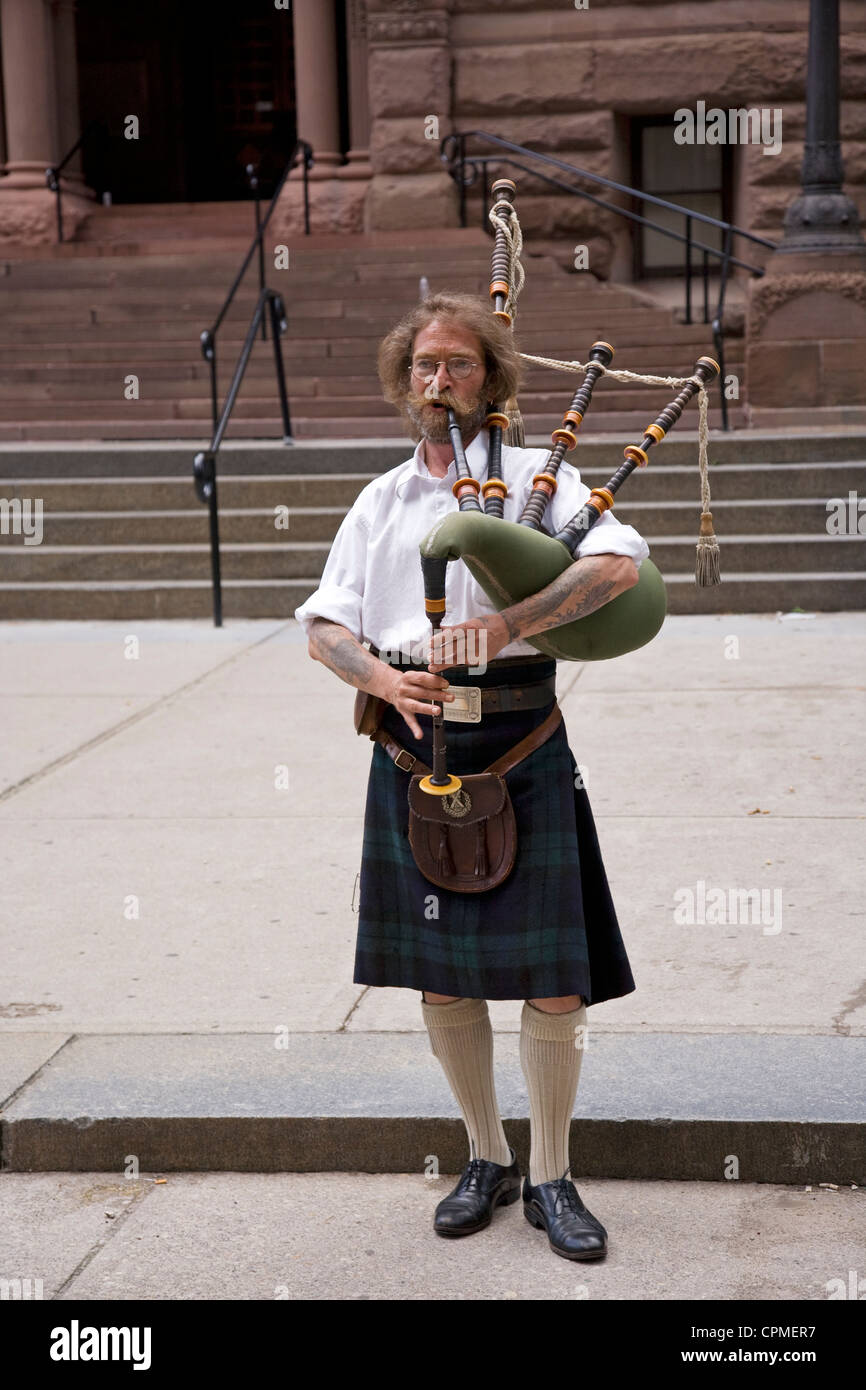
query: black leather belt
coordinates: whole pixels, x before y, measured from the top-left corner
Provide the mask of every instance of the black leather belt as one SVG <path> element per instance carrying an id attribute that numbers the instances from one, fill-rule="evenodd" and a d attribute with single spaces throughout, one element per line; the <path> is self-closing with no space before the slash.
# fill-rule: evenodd
<path id="1" fill-rule="evenodd" d="M 524 709 L 528 710 L 540 708 L 550 703 L 555 697 L 556 678 L 555 674 L 543 680 L 528 684 L 481 688 L 481 706 L 482 714 L 487 713 L 506 712 Z"/>
<path id="2" fill-rule="evenodd" d="M 501 713 L 542 708 L 556 698 L 556 673 L 541 680 L 520 684 L 505 684 L 498 686 L 480 687 L 481 713 Z M 533 665 L 548 662 L 550 658 L 539 655 L 535 656 L 500 658 L 488 663 L 487 671 L 502 669 L 503 678 L 507 676 L 508 667 Z M 426 671 L 427 667 L 395 666 L 395 669 L 416 669 Z M 375 644 L 371 644 L 371 652 L 375 657 L 380 654 Z M 448 679 L 446 672 L 439 672 L 444 678 Z M 449 702 L 443 702 L 446 708 Z M 467 684 L 472 685 L 471 679 Z"/>
<path id="3" fill-rule="evenodd" d="M 480 688 L 481 714 L 500 713 L 541 708 L 551 703 L 556 697 L 556 678 L 555 674 L 540 681 L 530 683 L 485 687 Z M 459 691 L 468 687 L 461 685 L 455 685 L 451 687 L 454 691 Z M 436 702 L 438 691 L 431 694 L 431 701 Z M 447 710 L 451 702 L 443 701 L 443 708 Z M 479 689 L 468 682 L 469 689 Z"/>

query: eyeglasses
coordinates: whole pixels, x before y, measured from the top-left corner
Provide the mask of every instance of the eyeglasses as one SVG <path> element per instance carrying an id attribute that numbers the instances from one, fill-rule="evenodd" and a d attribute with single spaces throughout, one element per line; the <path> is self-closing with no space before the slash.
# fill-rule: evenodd
<path id="1" fill-rule="evenodd" d="M 441 359 L 451 377 L 458 380 L 466 379 L 480 364 L 469 359 L 457 357 L 447 360 Z M 420 358 L 412 364 L 412 373 L 422 379 L 434 376 L 441 362 L 427 358 Z"/>

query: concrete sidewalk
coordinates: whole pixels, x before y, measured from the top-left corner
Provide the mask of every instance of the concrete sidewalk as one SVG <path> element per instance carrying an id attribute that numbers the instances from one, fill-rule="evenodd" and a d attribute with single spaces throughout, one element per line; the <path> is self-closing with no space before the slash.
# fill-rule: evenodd
<path id="1" fill-rule="evenodd" d="M 681 1183 L 579 1181 L 579 1194 L 608 1231 L 608 1255 L 594 1264 L 567 1261 L 550 1250 L 546 1236 L 526 1223 L 520 1202 L 496 1211 L 490 1228 L 462 1240 L 443 1240 L 431 1229 L 435 1206 L 453 1185 L 453 1179 L 363 1174 L 170 1174 L 165 1181 L 88 1173 L 66 1175 L 6 1173 L 0 1177 L 0 1228 L 4 1233 L 0 1278 L 30 1280 L 30 1294 L 48 1300 L 376 1300 L 806 1300 L 851 1299 L 866 1293 L 863 1232 L 864 1190 L 797 1189 L 741 1182 Z M 749 1319 L 758 1325 L 779 1321 L 770 1309 Z"/>
<path id="2" fill-rule="evenodd" d="M 0 858 L 4 966 L 0 1015 L 3 1164 L 27 1167 L 121 1167 L 133 1121 L 144 1143 L 148 1121 L 366 1121 L 373 1134 L 387 1116 L 418 1122 L 411 1151 L 459 1153 L 460 1125 L 449 1090 L 429 1052 L 416 992 L 354 986 L 355 895 L 370 744 L 352 729 L 353 691 L 308 656 L 302 630 L 291 620 L 229 623 L 6 623 L 0 627 Z M 743 1179 L 864 1181 L 861 1041 L 866 1035 L 866 985 L 863 978 L 863 700 L 866 617 L 847 612 L 786 619 L 770 616 L 674 617 L 650 646 L 613 663 L 559 665 L 558 689 L 572 748 L 584 774 L 637 987 L 633 995 L 593 1007 L 574 1121 L 602 1174 L 616 1141 L 592 1124 L 633 1124 L 635 1177 L 720 1177 L 731 1132 L 766 1164 Z M 529 1113 L 514 1056 L 521 1001 L 492 1001 L 504 1110 L 520 1126 Z M 698 1171 L 671 1130 L 661 1171 L 647 1172 L 640 1159 L 657 1123 L 684 1123 L 699 1151 L 703 1125 L 765 1126 L 717 1134 Z M 371 1044 L 350 1106 L 336 1081 L 364 1038 Z M 332 1137 L 348 1172 L 358 1171 L 365 1144 Z M 307 1066 L 322 1083 L 312 1102 L 295 1082 Z M 88 1121 L 119 1125 L 109 1148 Z M 386 1156 L 392 1169 L 406 1149 L 403 1135 Z M 242 1143 L 240 1131 L 222 1130 L 219 1146 Z M 247 1083 L 248 1105 L 237 1105 L 237 1075 Z M 307 1167 L 321 1167 L 322 1153 L 307 1144 Z"/>

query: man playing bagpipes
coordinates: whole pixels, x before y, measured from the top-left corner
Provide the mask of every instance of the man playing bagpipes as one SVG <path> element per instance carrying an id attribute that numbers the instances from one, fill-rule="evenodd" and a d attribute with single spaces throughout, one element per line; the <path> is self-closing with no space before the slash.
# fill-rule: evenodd
<path id="1" fill-rule="evenodd" d="M 530 1100 L 531 1150 L 523 1196 L 526 1219 L 546 1231 L 553 1251 L 574 1261 L 604 1257 L 606 1230 L 583 1204 L 569 1174 L 569 1129 L 582 1061 L 587 1006 L 631 993 L 635 986 L 605 874 L 588 797 L 568 742 L 555 695 L 556 661 L 525 640 L 600 609 L 637 584 L 649 547 L 639 534 L 606 511 L 584 538 L 572 563 L 542 590 L 498 612 L 463 562 L 449 565 L 443 599 L 427 608 L 418 548 L 431 528 L 458 509 L 461 475 L 476 494 L 487 475 L 491 439 L 503 420 L 495 411 L 516 394 L 521 364 L 510 330 L 481 297 L 438 293 L 416 307 L 384 338 L 378 358 L 384 396 L 401 409 L 418 444 L 411 459 L 367 483 L 340 525 L 317 591 L 294 612 L 308 636 L 309 654 L 358 691 L 355 726 L 374 740 L 365 811 L 354 983 L 420 990 L 423 1021 L 466 1123 L 471 1157 L 455 1189 L 437 1206 L 434 1227 L 443 1236 L 469 1235 L 489 1225 L 494 1207 L 519 1199 L 521 1172 L 503 1129 L 496 1099 L 488 999 L 522 999 L 520 1058 Z M 517 523 L 550 451 L 503 446 L 495 440 L 504 486 L 504 522 Z M 544 528 L 551 536 L 568 524 L 590 496 L 575 470 L 566 466 L 545 506 Z M 447 722 L 450 777 L 436 777 L 434 726 Z M 481 645 L 479 658 L 457 647 L 467 633 Z"/>

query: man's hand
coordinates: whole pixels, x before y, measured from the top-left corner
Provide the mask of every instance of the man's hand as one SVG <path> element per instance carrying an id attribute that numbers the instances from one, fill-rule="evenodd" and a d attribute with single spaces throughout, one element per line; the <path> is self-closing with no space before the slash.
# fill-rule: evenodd
<path id="1" fill-rule="evenodd" d="M 429 669 L 434 672 L 456 665 L 483 665 L 493 660 L 503 648 L 513 642 L 562 625 L 591 613 L 636 584 L 639 578 L 638 568 L 630 557 L 606 553 L 577 560 L 550 584 L 536 594 L 493 615 L 441 628 L 431 636 Z M 470 629 L 478 630 L 478 636 L 469 639 L 462 633 Z"/>
<path id="2" fill-rule="evenodd" d="M 394 704 L 418 739 L 422 737 L 422 729 L 414 716 L 415 712 L 430 714 L 441 711 L 441 703 L 434 707 L 433 700 L 438 696 L 447 701 L 453 701 L 453 694 L 444 695 L 448 681 L 430 672 L 400 672 L 368 651 L 345 626 L 317 616 L 311 625 L 308 646 L 309 655 L 315 660 L 319 660 L 348 684 Z"/>
<path id="3" fill-rule="evenodd" d="M 505 609 L 498 616 L 507 631 L 507 644 L 566 624 L 593 612 L 635 585 L 639 579 L 638 567 L 630 557 L 612 553 L 581 557 L 538 593 Z"/>
<path id="4" fill-rule="evenodd" d="M 448 683 L 446 679 L 430 672 L 412 671 L 403 672 L 392 670 L 393 681 L 390 686 L 389 702 L 393 704 L 410 728 L 416 739 L 421 739 L 423 732 L 415 716 L 415 712 L 430 715 L 441 712 L 443 700 L 449 702 L 455 699 L 454 693 L 445 694 Z"/>
<path id="5" fill-rule="evenodd" d="M 431 635 L 428 669 L 433 672 L 459 665 L 475 667 L 484 666 L 496 656 L 512 639 L 501 614 L 495 614 L 483 618 L 473 619 L 451 626 L 443 626 Z M 476 636 L 465 636 L 470 631 L 476 632 Z"/>

